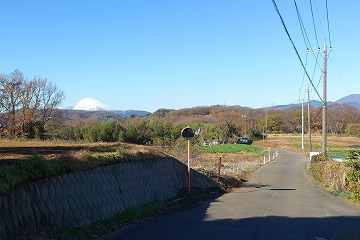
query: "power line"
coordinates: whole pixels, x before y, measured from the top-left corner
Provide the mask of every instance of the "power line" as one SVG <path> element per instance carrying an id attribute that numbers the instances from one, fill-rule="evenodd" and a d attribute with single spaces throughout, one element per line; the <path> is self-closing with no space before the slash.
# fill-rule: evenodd
<path id="1" fill-rule="evenodd" d="M 314 51 L 312 47 L 311 43 L 308 36 L 304 25 L 302 20 L 300 12 L 297 5 L 296 0 L 294 0 L 294 3 L 296 10 L 299 22 L 301 31 L 303 36 L 303 39 L 308 50 L 308 44 L 311 50 L 312 55 L 313 55 L 316 62 L 316 63 L 321 70 L 322 68 L 318 62 L 317 60 L 317 56 L 315 56 Z M 320 49 L 319 47 L 317 52 L 319 53 Z M 305 36 L 307 40 L 307 42 L 306 43 Z"/>
<path id="2" fill-rule="evenodd" d="M 313 121 L 312 119 L 311 123 L 315 122 L 315 121 L 321 112 L 322 112 L 322 108 L 320 107 L 318 112 L 314 118 L 313 116 Z"/>
<path id="3" fill-rule="evenodd" d="M 318 88 L 323 77 L 323 73 L 321 73 L 319 80 L 316 86 Z"/>
<path id="4" fill-rule="evenodd" d="M 312 79 L 314 79 L 316 68 L 316 66 L 317 65 L 315 64 L 312 76 Z M 318 62 L 318 60 L 319 52 L 316 57 L 316 64 Z M 322 71 L 322 67 L 320 70 Z"/>
<path id="5" fill-rule="evenodd" d="M 318 18 L 321 29 L 324 37 L 325 39 L 326 34 L 325 33 L 321 19 L 322 19 L 320 16 L 316 1 L 315 0 L 315 5 L 316 11 Z"/>
<path id="6" fill-rule="evenodd" d="M 322 78 L 323 73 L 323 69 L 321 69 L 320 73 L 320 77 L 318 82 L 316 86 L 316 88 L 318 88 L 321 80 Z M 315 65 L 313 70 L 312 79 L 314 79 L 316 70 L 316 65 Z M 319 55 L 320 55 L 318 52 L 317 59 Z"/>
<path id="7" fill-rule="evenodd" d="M 321 101 L 323 101 L 320 95 L 314 86 L 314 85 L 303 63 L 301 58 L 293 41 L 288 31 L 284 21 L 282 17 L 275 1 L 276 0 L 272 0 L 276 12 L 277 12 L 279 17 L 281 21 L 285 31 L 292 45 L 299 60 L 305 72 L 307 77 L 318 96 Z"/>
<path id="8" fill-rule="evenodd" d="M 346 85 L 344 80 L 339 73 L 337 69 L 331 59 L 330 62 L 332 65 L 332 66 L 340 79 L 342 82 L 344 86 L 348 92 L 350 95 L 351 93 L 347 86 Z"/>
<path id="9" fill-rule="evenodd" d="M 317 45 L 319 50 L 319 43 L 318 39 L 317 34 L 315 23 L 314 17 L 312 4 L 312 0 L 310 0 L 310 5 L 312 18 L 313 26 L 315 34 Z"/>
<path id="10" fill-rule="evenodd" d="M 332 47 L 330 32 L 329 16 L 328 11 L 328 1 L 326 0 L 326 8 L 327 22 L 328 32 L 330 47 L 330 51 Z"/>
<path id="11" fill-rule="evenodd" d="M 301 86 L 299 90 L 299 101 L 300 99 L 300 92 L 303 86 L 304 81 L 305 77 L 305 72 L 304 72 L 302 81 Z M 305 68 L 306 68 L 308 56 L 308 49 L 307 51 L 305 63 Z"/>
<path id="12" fill-rule="evenodd" d="M 299 22 L 300 28 L 302 33 L 303 39 L 307 49 L 310 47 L 308 47 L 305 37 L 305 33 L 307 38 L 307 35 L 302 21 L 300 13 L 297 6 L 296 0 L 294 0 L 295 7 L 296 9 Z"/>

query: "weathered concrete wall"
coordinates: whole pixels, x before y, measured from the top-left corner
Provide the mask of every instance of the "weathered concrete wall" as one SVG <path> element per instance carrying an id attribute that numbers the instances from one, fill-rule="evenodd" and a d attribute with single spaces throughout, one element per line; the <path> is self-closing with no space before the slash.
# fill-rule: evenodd
<path id="1" fill-rule="evenodd" d="M 8 239 L 30 232 L 38 231 L 46 227 L 52 227 L 59 228 L 69 226 L 78 226 L 114 216 L 128 208 L 135 207 L 156 200 L 165 199 L 176 195 L 179 190 L 187 186 L 187 167 L 176 159 L 170 158 L 162 158 L 158 159 L 138 161 L 106 166 L 90 170 L 67 174 L 26 184 L 19 189 L 0 197 L 0 239 Z M 200 174 L 191 170 L 191 182 L 193 187 L 204 188 L 214 188 L 216 184 Z"/>

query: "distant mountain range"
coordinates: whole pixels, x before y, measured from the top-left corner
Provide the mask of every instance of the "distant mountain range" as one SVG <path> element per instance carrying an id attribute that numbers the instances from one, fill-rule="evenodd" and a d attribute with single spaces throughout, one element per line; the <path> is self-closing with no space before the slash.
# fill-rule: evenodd
<path id="1" fill-rule="evenodd" d="M 360 109 L 360 94 L 351 94 L 336 101 L 335 103 L 342 104 L 347 104 L 357 108 Z"/>
<path id="2" fill-rule="evenodd" d="M 102 103 L 96 99 L 90 98 L 85 98 L 75 104 L 67 109 L 63 109 L 57 114 L 57 118 L 61 119 L 65 119 L 68 121 L 77 121 L 81 120 L 90 121 L 101 121 L 109 119 L 117 119 L 134 115 L 143 116 L 151 113 L 147 111 L 139 110 L 115 110 L 107 105 Z M 328 105 L 337 104 L 347 104 L 356 108 L 360 110 L 360 94 L 353 94 L 342 98 L 334 102 L 328 102 Z M 288 109 L 293 107 L 297 107 L 301 106 L 301 102 L 297 104 L 280 105 L 269 107 L 275 109 Z M 310 103 L 312 107 L 318 108 L 322 106 L 322 102 L 315 100 L 311 100 Z"/>
<path id="3" fill-rule="evenodd" d="M 337 104 L 346 104 L 354 107 L 360 110 L 360 94 L 352 94 L 347 96 L 335 101 L 335 102 L 328 101 L 327 103 L 328 105 Z M 288 109 L 288 108 L 301 106 L 301 103 L 300 103 L 295 104 L 279 105 L 270 107 L 270 108 L 279 109 Z M 324 104 L 320 101 L 316 100 L 311 100 L 310 103 L 311 106 L 317 108 L 322 106 Z"/>

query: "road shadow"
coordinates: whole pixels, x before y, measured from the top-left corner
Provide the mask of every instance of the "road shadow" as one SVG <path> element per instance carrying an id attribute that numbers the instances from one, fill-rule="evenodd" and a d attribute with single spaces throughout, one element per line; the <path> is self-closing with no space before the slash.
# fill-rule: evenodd
<path id="1" fill-rule="evenodd" d="M 225 218 L 220 220 L 213 220 L 207 211 L 210 206 L 219 201 L 217 198 L 200 203 L 181 211 L 169 213 L 151 220 L 133 224 L 97 238 L 103 240 L 128 239 L 146 240 L 153 239 L 173 239 L 177 240 L 190 239 L 225 239 L 236 240 L 240 239 L 263 240 L 267 239 L 280 240 L 294 239 L 299 240 L 351 240 L 360 239 L 360 216 L 345 216 L 320 218 L 308 217 L 291 217 L 275 216 L 253 217 L 238 219 Z M 283 191 L 288 189 L 276 189 Z"/>

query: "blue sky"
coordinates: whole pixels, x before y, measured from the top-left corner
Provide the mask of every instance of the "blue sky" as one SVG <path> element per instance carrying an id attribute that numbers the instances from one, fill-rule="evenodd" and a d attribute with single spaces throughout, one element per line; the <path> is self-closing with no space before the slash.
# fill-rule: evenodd
<path id="1" fill-rule="evenodd" d="M 245 106 L 255 108 L 281 104 L 296 103 L 303 97 L 309 81 L 303 78 L 304 72 L 285 32 L 271 0 L 253 0 L 249 1 L 229 0 L 220 1 L 208 0 L 176 1 L 154 0 L 59 1 L 51 0 L 1 0 L 0 5 L 0 73 L 7 74 L 18 68 L 29 79 L 36 75 L 44 77 L 56 84 L 65 94 L 66 98 L 61 107 L 66 108 L 86 97 L 92 97 L 118 110 L 131 109 L 153 111 L 163 107 L 175 109 L 220 104 Z M 360 93 L 360 83 L 357 71 L 360 66 L 359 54 L 360 24 L 360 1 L 350 0 L 338 1 L 328 0 L 331 43 L 333 48 L 328 65 L 328 101 L 334 101 L 347 95 Z M 276 2 L 301 57 L 307 64 L 308 71 L 312 78 L 317 54 L 309 54 L 306 62 L 306 50 L 293 1 L 277 0 Z M 312 0 L 315 27 L 320 47 L 328 36 L 325 6 L 325 0 Z M 308 36 L 315 51 L 318 46 L 315 35 L 309 0 L 298 0 L 297 4 Z M 313 79 L 316 86 L 320 79 L 320 68 L 316 67 Z M 322 95 L 322 82 L 317 91 Z M 322 66 L 322 59 L 317 60 Z M 319 100 L 312 90 L 315 99 Z"/>

